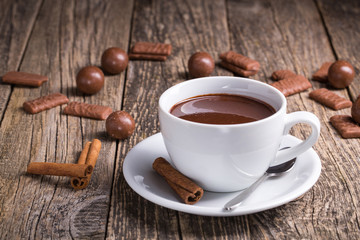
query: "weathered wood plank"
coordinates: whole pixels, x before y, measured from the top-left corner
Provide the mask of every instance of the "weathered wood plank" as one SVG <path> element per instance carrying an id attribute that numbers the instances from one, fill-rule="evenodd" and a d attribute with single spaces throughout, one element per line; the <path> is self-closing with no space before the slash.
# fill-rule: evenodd
<path id="1" fill-rule="evenodd" d="M 205 51 L 218 60 L 218 53 L 229 50 L 229 44 L 226 20 L 225 1 L 161 1 L 136 1 L 132 26 L 131 45 L 138 41 L 145 41 L 170 43 L 173 47 L 173 52 L 166 62 L 131 61 L 128 68 L 124 102 L 124 110 L 128 111 L 135 117 L 136 125 L 135 134 L 126 142 L 120 145 L 113 190 L 108 231 L 108 238 L 116 237 L 127 239 L 177 239 L 182 238 L 186 239 L 190 237 L 189 228 L 193 229 L 198 237 L 205 238 L 202 228 L 196 228 L 204 222 L 207 224 L 215 220 L 211 218 L 194 217 L 188 214 L 182 214 L 156 205 L 140 197 L 130 189 L 123 178 L 122 169 L 122 163 L 127 153 L 135 144 L 159 131 L 157 116 L 157 102 L 161 93 L 171 86 L 190 78 L 187 68 L 187 62 L 190 56 L 197 51 Z M 228 218 L 223 225 L 216 228 L 235 228 L 237 223 Z M 212 75 L 231 75 L 233 74 L 217 66 Z"/>
<path id="2" fill-rule="evenodd" d="M 337 58 L 348 60 L 354 66 L 356 73 L 354 81 L 348 88 L 350 97 L 354 102 L 360 93 L 360 58 L 358 54 L 359 50 L 360 26 L 356 23 L 360 22 L 360 2 L 351 0 L 338 2 L 339 1 L 327 1 L 319 0 L 318 3 L 319 10 L 322 16 L 330 37 L 332 46 Z M 355 239 L 360 238 L 360 188 L 358 183 L 360 175 L 360 164 L 359 153 L 360 141 L 357 139 L 351 139 L 347 140 L 341 139 L 338 134 L 333 134 L 337 141 L 336 146 L 343 152 L 340 156 L 336 158 L 336 166 L 338 170 L 339 177 L 339 181 L 344 185 L 345 189 L 339 188 L 338 192 L 344 191 L 348 192 L 346 196 L 346 200 L 345 207 L 341 210 L 337 209 L 337 214 L 346 216 L 346 219 L 337 218 L 337 221 L 341 222 L 340 238 L 351 238 Z M 345 114 L 351 115 L 351 111 L 346 111 Z M 354 224 L 347 224 L 351 222 Z"/>
<path id="3" fill-rule="evenodd" d="M 358 151 L 360 143 L 356 140 L 342 140 L 329 123 L 329 118 L 335 114 L 349 113 L 349 109 L 337 111 L 327 109 L 309 99 L 307 92 L 288 97 L 288 112 L 303 110 L 315 113 L 320 119 L 322 126 L 321 136 L 314 148 L 321 158 L 323 166 L 322 174 L 317 184 L 299 200 L 278 208 L 249 216 L 248 221 L 249 231 L 254 238 L 272 238 L 276 239 L 291 238 L 325 238 L 329 239 L 340 238 L 359 238 L 358 223 L 358 217 L 359 188 L 356 182 L 359 175 Z M 229 29 L 232 48 L 255 58 L 262 64 L 262 70 L 259 77 L 261 81 L 270 82 L 269 78 L 274 70 L 287 68 L 311 78 L 311 74 L 324 62 L 334 60 L 330 43 L 315 4 L 311 1 L 253 1 L 239 3 L 235 1 L 228 1 L 228 7 Z M 295 126 L 292 131 L 295 136 L 302 138 L 308 134 L 308 130 Z M 314 89 L 327 85 L 312 82 Z M 349 97 L 343 89 L 336 93 Z"/>
<path id="4" fill-rule="evenodd" d="M 7 72 L 17 70 L 21 61 L 27 43 L 42 1 L 38 0 L 32 0 L 30 1 L 0 1 L 0 54 L 0 76 L 4 75 Z M 7 105 L 11 92 L 11 85 L 5 84 L 0 84 L 0 127 L 2 121 L 3 115 Z"/>
<path id="5" fill-rule="evenodd" d="M 31 99 L 54 92 L 60 92 L 68 96 L 70 100 L 107 105 L 118 111 L 121 107 L 124 78 L 124 74 L 106 77 L 104 88 L 94 96 L 85 96 L 76 90 L 75 77 L 78 70 L 86 65 L 99 65 L 102 52 L 108 47 L 115 46 L 127 49 L 129 39 L 132 5 L 132 1 L 55 1 L 44 1 L 19 70 L 36 72 L 49 76 L 49 81 L 38 89 L 20 88 L 14 89 L 5 113 L 0 134 L 0 153 L 1 165 L 6 167 L 0 169 L 1 183 L 1 202 L 0 239 L 25 238 L 93 238 L 105 238 L 113 174 L 113 170 L 116 151 L 116 141 L 105 135 L 105 121 L 78 118 L 61 114 L 63 106 L 33 115 L 26 114 L 22 109 L 22 103 L 26 100 Z M 102 149 L 90 184 L 85 190 L 75 191 L 70 187 L 69 178 L 64 177 L 32 176 L 24 174 L 27 164 L 34 161 L 45 162 L 76 162 L 80 152 L 86 141 L 91 141 L 94 137 L 102 140 Z"/>
<path id="6" fill-rule="evenodd" d="M 351 0 L 341 1 L 329 1 L 317 0 L 319 9 L 323 16 L 324 22 L 329 34 L 333 48 L 338 59 L 344 59 L 350 62 L 355 68 L 357 75 L 355 76 L 354 83 L 349 86 L 350 95 L 354 101 L 360 93 L 360 67 L 359 56 L 360 48 L 359 44 L 360 34 L 360 27 L 358 23 L 360 22 L 360 2 Z"/>

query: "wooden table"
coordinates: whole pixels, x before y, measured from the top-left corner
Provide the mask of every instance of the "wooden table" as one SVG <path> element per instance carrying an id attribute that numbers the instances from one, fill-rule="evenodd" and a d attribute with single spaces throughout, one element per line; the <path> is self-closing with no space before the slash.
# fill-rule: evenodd
<path id="1" fill-rule="evenodd" d="M 167 239 L 360 239 L 360 139 L 342 139 L 329 122 L 329 117 L 338 114 L 350 114 L 350 109 L 334 111 L 308 99 L 310 90 L 288 97 L 288 112 L 303 110 L 315 113 L 321 121 L 321 135 L 314 148 L 322 161 L 322 173 L 317 183 L 305 194 L 298 199 L 277 208 L 249 215 L 233 217 L 201 217 L 164 208 L 142 198 L 129 187 L 124 178 L 122 167 L 125 156 L 137 143 L 158 132 L 157 101 L 162 92 L 173 85 L 190 79 L 187 68 L 187 59 L 197 51 L 207 51 L 218 61 L 218 54 L 231 49 L 261 62 L 261 71 L 252 78 L 269 83 L 271 74 L 274 70 L 287 68 L 310 78 L 323 62 L 344 58 L 353 64 L 357 73 L 354 82 L 346 89 L 332 91 L 354 101 L 360 92 L 360 1 L 313 0 L 253 1 L 219 0 L 185 1 L 138 0 L 80 1 L 21 0 L 11 1 L 1 0 L 0 5 L 0 76 L 11 70 L 39 73 L 49 77 L 49 81 L 37 89 L 0 83 L 0 239 L 66 239 L 77 238 Z M 109 47 L 115 46 L 128 50 L 137 41 L 165 42 L 173 44 L 173 52 L 166 62 L 144 61 L 130 61 L 126 71 L 119 75 L 106 75 L 104 88 L 96 95 L 86 96 L 76 90 L 75 77 L 80 68 L 90 65 L 99 65 L 102 52 Z M 126 140 L 113 140 L 106 134 L 104 121 L 62 115 L 63 106 L 33 115 L 25 113 L 22 107 L 24 101 L 59 91 L 68 96 L 69 100 L 110 106 L 115 110 L 126 110 L 135 118 L 136 126 L 134 134 Z M 102 149 L 90 185 L 84 190 L 76 191 L 71 188 L 68 177 L 27 175 L 26 166 L 31 162 L 75 163 L 85 143 L 95 138 L 102 140 Z M 296 126 L 291 133 L 302 140 L 309 132 L 308 128 Z M 217 65 L 212 75 L 233 75 Z M 328 85 L 312 81 L 314 90 Z"/>

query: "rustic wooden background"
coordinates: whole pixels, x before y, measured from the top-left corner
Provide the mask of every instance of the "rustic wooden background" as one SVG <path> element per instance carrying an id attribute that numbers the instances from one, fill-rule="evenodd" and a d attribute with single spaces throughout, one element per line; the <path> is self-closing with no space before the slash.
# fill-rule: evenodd
<path id="1" fill-rule="evenodd" d="M 127 152 L 140 141 L 158 132 L 157 103 L 160 94 L 169 87 L 190 78 L 187 71 L 187 59 L 197 51 L 207 51 L 218 61 L 218 53 L 232 49 L 261 62 L 261 71 L 253 78 L 267 83 L 273 70 L 288 68 L 309 78 L 323 62 L 338 59 L 346 59 L 354 65 L 357 75 L 350 88 L 335 92 L 354 101 L 360 92 L 360 1 L 314 0 L 253 0 L 238 1 L 234 0 L 178 0 L 170 1 L 154 0 L 62 1 L 40 0 L 0 0 L 0 76 L 11 70 L 26 71 L 47 75 L 50 80 L 38 89 L 0 84 L 0 239 L 103 239 L 309 239 L 360 239 L 360 139 L 342 139 L 329 123 L 329 118 L 336 114 L 350 114 L 350 109 L 333 111 L 318 104 L 308 98 L 308 91 L 288 97 L 288 111 L 306 110 L 315 113 L 321 120 L 322 127 L 320 139 L 314 147 L 322 162 L 322 174 L 314 187 L 299 199 L 277 208 L 255 214 L 235 217 L 202 217 L 179 212 L 158 206 L 140 197 L 128 186 L 123 177 L 122 164 Z M 167 62 L 131 61 L 126 71 L 118 75 L 107 76 L 103 90 L 92 96 L 84 96 L 75 89 L 75 77 L 78 70 L 86 65 L 99 65 L 102 52 L 109 47 L 116 46 L 127 50 L 137 41 L 170 42 L 174 49 Z M 116 141 L 105 135 L 105 122 L 62 115 L 63 106 L 34 115 L 26 114 L 22 108 L 23 101 L 60 91 L 72 100 L 105 105 L 130 112 L 136 122 L 135 132 L 128 140 Z M 84 191 L 73 191 L 67 177 L 32 176 L 24 173 L 29 162 L 75 162 L 85 142 L 98 137 L 103 145 L 91 183 Z M 300 139 L 308 134 L 307 128 L 294 127 L 292 133 Z M 233 75 L 217 66 L 212 75 Z M 314 89 L 326 86 L 312 81 Z"/>

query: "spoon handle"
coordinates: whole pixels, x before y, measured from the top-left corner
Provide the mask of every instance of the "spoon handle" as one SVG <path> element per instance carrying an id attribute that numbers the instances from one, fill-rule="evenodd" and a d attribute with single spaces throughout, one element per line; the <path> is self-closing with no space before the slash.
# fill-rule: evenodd
<path id="1" fill-rule="evenodd" d="M 268 177 L 268 173 L 266 171 L 260 178 L 249 187 L 244 190 L 238 195 L 234 198 L 232 199 L 224 205 L 224 209 L 228 211 L 230 211 L 241 205 L 244 199 L 246 199 L 259 185 L 262 182 Z"/>

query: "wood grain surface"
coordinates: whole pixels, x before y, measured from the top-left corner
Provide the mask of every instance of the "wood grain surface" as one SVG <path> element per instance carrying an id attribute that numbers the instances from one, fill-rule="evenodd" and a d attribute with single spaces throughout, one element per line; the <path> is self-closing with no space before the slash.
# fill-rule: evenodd
<path id="1" fill-rule="evenodd" d="M 350 114 L 350 109 L 334 111 L 310 99 L 308 95 L 311 90 L 326 87 L 353 102 L 360 93 L 360 41 L 360 5 L 359 1 L 313 0 L 253 0 L 201 0 L 197 1 L 183 0 L 165 1 L 161 0 L 57 1 L 44 0 L 16 1 L 0 1 L 0 76 L 12 70 L 32 72 L 48 76 L 50 80 L 38 88 L 21 87 L 0 83 L 0 239 L 266 239 L 360 239 L 360 139 L 342 139 L 329 122 L 331 115 Z M 122 166 L 126 154 L 138 143 L 159 131 L 157 103 L 162 92 L 173 85 L 193 78 L 188 74 L 187 61 L 197 51 L 209 52 L 217 63 L 219 53 L 232 50 L 257 60 L 261 65 L 260 72 L 251 78 L 271 84 L 270 76 L 274 70 L 289 69 L 310 79 L 313 87 L 307 91 L 288 97 L 288 112 L 305 110 L 316 114 L 321 122 L 321 135 L 314 148 L 321 160 L 322 172 L 318 182 L 301 197 L 280 207 L 250 215 L 231 217 L 203 217 L 175 211 L 152 203 L 136 194 L 125 181 Z M 165 62 L 137 60 L 131 62 L 122 74 L 106 75 L 103 89 L 95 95 L 84 95 L 75 88 L 76 73 L 83 67 L 90 65 L 99 66 L 102 52 L 109 47 L 119 47 L 127 51 L 138 41 L 162 42 L 172 44 L 172 53 Z M 28 114 L 22 108 L 22 102 L 59 91 L 73 101 L 109 106 L 115 110 L 125 110 L 135 118 L 136 126 L 134 134 L 126 140 L 112 139 L 105 133 L 105 121 L 62 115 L 63 105 L 34 115 Z M 95 138 L 101 139 L 102 148 L 89 186 L 82 191 L 73 190 L 67 177 L 25 175 L 28 162 L 76 163 L 85 142 Z M 313 82 L 310 77 L 324 62 L 345 59 L 352 63 L 356 71 L 355 81 L 346 89 L 333 89 L 325 83 Z M 306 125 L 296 125 L 290 133 L 303 140 L 311 131 Z M 234 74 L 217 65 L 212 76 Z"/>
<path id="2" fill-rule="evenodd" d="M 24 2 L 25 1 L 0 1 L 0 29 L 1 35 L 0 48 L 0 72 L 1 76 L 8 71 L 14 71 L 18 70 L 21 61 L 31 33 L 36 18 L 42 1 L 37 0 Z M 0 123 L 1 125 L 2 118 L 11 93 L 11 85 L 4 84 L 0 84 Z"/>

